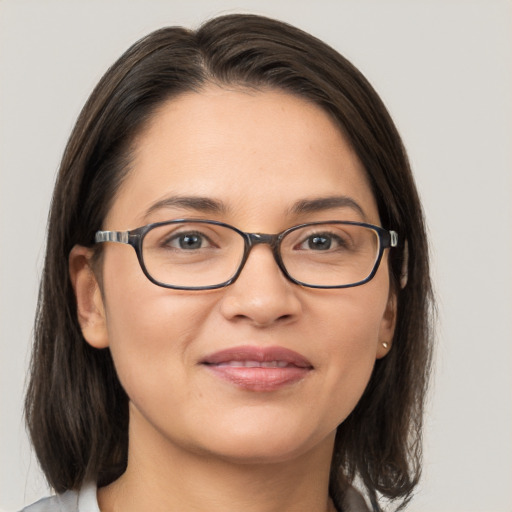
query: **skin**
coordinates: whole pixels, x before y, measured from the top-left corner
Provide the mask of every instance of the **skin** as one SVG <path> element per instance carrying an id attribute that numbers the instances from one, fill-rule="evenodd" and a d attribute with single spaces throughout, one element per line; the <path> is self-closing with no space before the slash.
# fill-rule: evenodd
<path id="1" fill-rule="evenodd" d="M 276 265 L 269 246 L 255 246 L 238 280 L 229 287 L 211 291 L 177 291 L 155 286 L 143 275 L 132 247 L 107 242 L 102 263 L 102 289 L 91 266 L 91 250 L 77 245 L 70 255 L 70 273 L 77 297 L 79 319 L 86 341 L 96 348 L 110 348 L 120 379 L 130 399 L 130 440 L 128 469 L 122 477 L 97 493 L 102 511 L 308 511 L 332 510 L 328 494 L 328 475 L 336 428 L 352 411 L 365 389 L 375 362 L 389 351 L 381 343 L 391 341 L 395 322 L 395 301 L 390 289 L 386 253 L 374 279 L 361 287 L 327 290 L 300 287 L 287 280 Z M 249 232 L 276 233 L 302 222 L 322 220 L 355 220 L 380 225 L 376 204 L 360 162 L 333 120 L 319 107 L 281 91 L 252 91 L 209 86 L 199 93 L 187 93 L 164 104 L 138 138 L 131 171 L 118 192 L 102 229 L 125 230 L 159 221 L 185 217 L 221 220 Z M 313 369 L 302 379 L 270 392 L 249 391 L 215 376 L 198 362 L 212 352 L 240 345 L 286 347 L 309 359 Z M 336 207 L 312 213 L 291 213 L 291 207 L 298 201 L 333 196 L 333 192 L 354 199 L 363 211 L 350 207 Z M 205 212 L 176 206 L 151 208 L 157 202 L 174 195 L 209 197 L 224 204 L 225 212 Z"/>

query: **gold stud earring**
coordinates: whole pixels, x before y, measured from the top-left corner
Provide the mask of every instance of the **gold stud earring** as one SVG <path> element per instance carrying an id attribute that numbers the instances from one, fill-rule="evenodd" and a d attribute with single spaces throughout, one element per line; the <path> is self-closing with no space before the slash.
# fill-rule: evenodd
<path id="1" fill-rule="evenodd" d="M 382 346 L 386 349 L 388 349 L 389 345 L 388 342 L 382 342 Z"/>

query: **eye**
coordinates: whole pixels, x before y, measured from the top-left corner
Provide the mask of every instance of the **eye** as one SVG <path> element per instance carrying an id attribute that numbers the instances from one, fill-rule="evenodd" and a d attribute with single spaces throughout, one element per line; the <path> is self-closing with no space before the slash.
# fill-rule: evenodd
<path id="1" fill-rule="evenodd" d="M 316 250 L 325 250 L 330 249 L 332 242 L 332 238 L 328 236 L 322 235 L 314 235 L 307 239 L 308 248 Z"/>
<path id="2" fill-rule="evenodd" d="M 201 233 L 196 231 L 191 232 L 183 232 L 176 234 L 169 238 L 165 241 L 164 245 L 171 248 L 185 250 L 195 250 L 207 248 L 212 246 L 212 244 L 208 237 Z"/>
<path id="3" fill-rule="evenodd" d="M 297 249 L 302 250 L 325 251 L 338 249 L 346 246 L 346 242 L 339 236 L 332 233 L 322 232 L 324 233 L 317 233 L 309 235 L 309 236 L 296 246 Z"/>

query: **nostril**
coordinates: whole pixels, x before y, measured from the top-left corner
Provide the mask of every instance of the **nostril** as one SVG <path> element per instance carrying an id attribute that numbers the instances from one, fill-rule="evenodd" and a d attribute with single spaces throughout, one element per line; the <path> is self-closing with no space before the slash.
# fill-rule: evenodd
<path id="1" fill-rule="evenodd" d="M 268 317 L 254 316 L 252 317 L 244 315 L 244 318 L 249 319 L 255 327 L 264 328 L 268 327 L 272 325 L 285 325 L 288 323 L 293 322 L 294 315 L 287 314 L 276 317 Z"/>
<path id="2" fill-rule="evenodd" d="M 228 320 L 238 322 L 245 321 L 259 327 L 263 327 L 278 324 L 282 325 L 294 321 L 302 309 L 301 303 L 295 293 L 291 293 L 289 289 L 284 289 L 291 285 L 287 283 L 286 287 L 281 284 L 282 290 L 271 290 L 254 287 L 250 289 L 247 282 L 236 282 L 231 286 L 225 289 L 220 305 L 221 314 Z"/>

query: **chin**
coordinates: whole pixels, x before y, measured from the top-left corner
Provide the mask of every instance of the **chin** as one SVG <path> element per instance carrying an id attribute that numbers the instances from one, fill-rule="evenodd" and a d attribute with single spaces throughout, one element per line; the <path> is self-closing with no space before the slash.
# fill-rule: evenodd
<path id="1" fill-rule="evenodd" d="M 202 452 L 232 463 L 249 465 L 260 464 L 274 464 L 294 460 L 316 449 L 332 451 L 336 431 L 329 432 L 323 436 L 309 434 L 301 430 L 285 428 L 281 425 L 275 425 L 267 429 L 259 428 L 249 428 L 223 431 L 223 434 L 209 436 L 207 447 L 203 443 Z"/>

